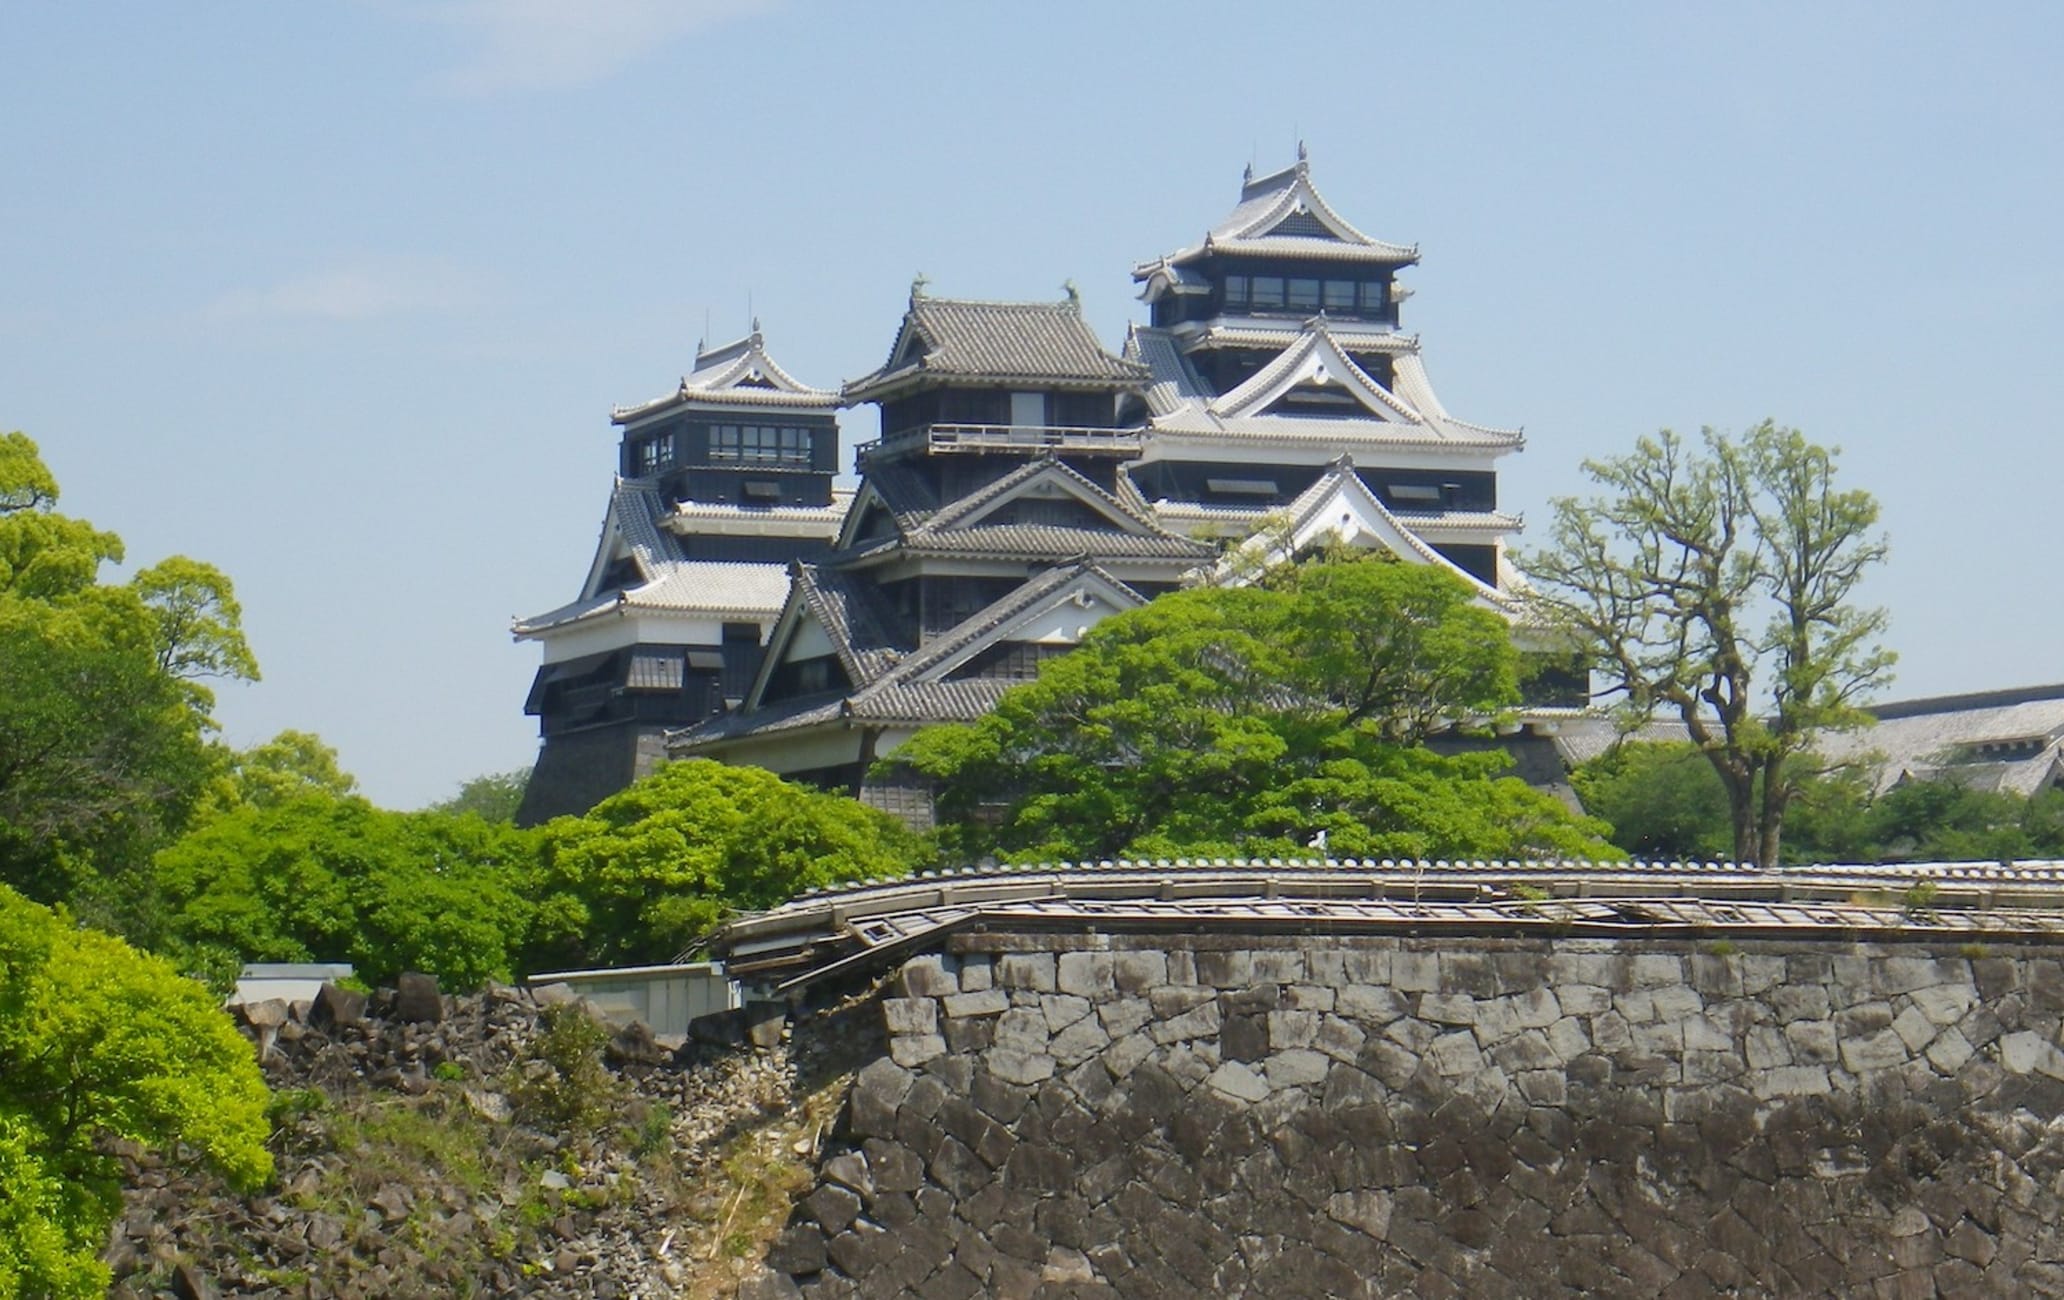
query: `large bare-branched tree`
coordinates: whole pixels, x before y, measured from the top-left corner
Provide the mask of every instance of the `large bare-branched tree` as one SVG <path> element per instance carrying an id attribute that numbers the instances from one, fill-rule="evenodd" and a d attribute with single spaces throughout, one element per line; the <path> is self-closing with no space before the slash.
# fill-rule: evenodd
<path id="1" fill-rule="evenodd" d="M 1727 789 L 1736 859 L 1776 865 L 1786 807 L 1794 791 L 1794 759 L 1810 749 L 1817 733 L 1868 724 L 1861 700 L 1888 680 L 1894 655 L 1880 644 L 1887 622 L 1885 611 L 1856 604 L 1859 583 L 1887 554 L 1876 500 L 1866 491 L 1836 487 L 1837 452 L 1767 421 L 1736 438 L 1706 430 L 1697 444 L 1666 430 L 1623 457 L 1585 464 L 1601 495 L 1554 501 L 1550 545 L 1522 559 L 1540 613 L 1581 640 L 1607 697 L 1615 697 L 1629 726 L 1658 715 L 1679 717 Z"/>

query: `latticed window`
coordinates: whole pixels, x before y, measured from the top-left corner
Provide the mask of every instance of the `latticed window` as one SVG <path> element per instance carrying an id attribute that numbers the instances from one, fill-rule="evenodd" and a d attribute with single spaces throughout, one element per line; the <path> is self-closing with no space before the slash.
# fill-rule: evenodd
<path id="1" fill-rule="evenodd" d="M 806 428 L 762 425 L 716 425 L 711 430 L 711 459 L 754 463 L 772 463 L 807 466 L 813 462 L 813 446 L 812 431 Z"/>
<path id="2" fill-rule="evenodd" d="M 632 472 L 634 476 L 643 477 L 652 475 L 670 467 L 674 461 L 674 438 L 670 432 L 635 442 L 632 448 Z"/>

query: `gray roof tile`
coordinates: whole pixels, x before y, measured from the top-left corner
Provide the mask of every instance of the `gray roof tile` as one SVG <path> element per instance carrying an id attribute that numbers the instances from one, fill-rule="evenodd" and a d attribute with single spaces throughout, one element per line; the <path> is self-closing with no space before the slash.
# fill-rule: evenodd
<path id="1" fill-rule="evenodd" d="M 915 375 L 1106 386 L 1132 386 L 1147 379 L 1146 367 L 1112 355 L 1100 344 L 1073 301 L 1059 303 L 970 301 L 916 296 L 912 300 L 888 363 L 880 370 L 846 385 L 846 400 L 861 400 L 893 381 Z M 913 338 L 924 350 L 914 361 L 905 359 Z"/>
<path id="2" fill-rule="evenodd" d="M 798 563 L 792 569 L 796 594 L 810 608 L 836 649 L 849 677 L 859 686 L 873 680 L 894 665 L 911 646 L 901 633 L 896 614 L 881 600 L 873 584 L 824 566 Z"/>
<path id="3" fill-rule="evenodd" d="M 1063 559 L 1075 556 L 1102 558 L 1161 558 L 1193 564 L 1216 557 L 1217 547 L 1157 530 L 1144 534 L 1102 529 L 1039 524 L 998 524 L 956 529 L 925 530 L 912 536 L 897 549 L 912 555 Z"/>

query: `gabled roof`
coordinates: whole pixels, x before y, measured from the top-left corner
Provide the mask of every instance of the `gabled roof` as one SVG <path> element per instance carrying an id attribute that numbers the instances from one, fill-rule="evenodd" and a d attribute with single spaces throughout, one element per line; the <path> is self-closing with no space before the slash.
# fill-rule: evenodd
<path id="1" fill-rule="evenodd" d="M 921 650 L 903 660 L 887 678 L 907 683 L 939 680 L 989 646 L 1014 639 L 1011 634 L 1032 620 L 1071 601 L 1086 609 L 1092 600 L 1102 602 L 1114 612 L 1146 604 L 1146 597 L 1093 563 L 1082 561 L 1043 572 L 926 644 Z"/>
<path id="2" fill-rule="evenodd" d="M 1016 639 L 1012 633 L 1071 603 L 1087 611 L 1101 604 L 1107 614 L 1144 605 L 1147 598 L 1092 563 L 1079 562 L 1042 573 L 870 678 L 850 690 L 721 715 L 670 737 L 670 746 L 691 752 L 710 743 L 855 721 L 918 726 L 950 721 L 973 721 L 991 710 L 1003 693 L 1021 681 L 1001 678 L 950 679 L 951 673 L 989 647 Z"/>
<path id="3" fill-rule="evenodd" d="M 1229 434 L 1316 444 L 1352 445 L 1366 442 L 1413 443 L 1483 450 L 1494 455 L 1523 446 L 1523 432 L 1474 424 L 1451 417 L 1437 400 L 1415 349 L 1392 353 L 1395 382 L 1387 389 L 1356 361 L 1356 347 L 1366 336 L 1345 339 L 1329 320 L 1322 316 L 1310 318 L 1271 361 L 1230 392 L 1214 397 L 1195 392 L 1204 386 L 1177 342 L 1165 331 L 1135 330 L 1137 353 L 1153 366 L 1157 382 L 1149 388 L 1149 427 L 1155 434 Z M 1313 383 L 1334 387 L 1359 402 L 1368 420 L 1315 417 L 1268 409 L 1295 389 Z"/>
<path id="4" fill-rule="evenodd" d="M 1125 358 L 1145 364 L 1153 378 L 1145 393 L 1150 415 L 1166 414 L 1181 408 L 1186 402 L 1207 400 L 1211 392 L 1169 330 L 1135 325 L 1129 330 L 1124 350 Z"/>
<path id="5" fill-rule="evenodd" d="M 921 527 L 926 530 L 935 531 L 972 527 L 1007 502 L 1039 493 L 1068 495 L 1110 518 L 1115 525 L 1130 530 L 1155 529 L 1153 518 L 1130 508 L 1077 471 L 1048 453 L 1035 457 L 1017 469 L 938 510 Z"/>
<path id="6" fill-rule="evenodd" d="M 883 606 L 873 585 L 824 566 L 797 563 L 790 568 L 794 597 L 824 631 L 852 682 L 863 685 L 894 665 L 907 651 L 903 638 L 898 636 L 896 615 Z M 776 649 L 770 641 L 767 663 L 776 663 Z"/>
<path id="7" fill-rule="evenodd" d="M 787 567 L 787 596 L 769 634 L 759 668 L 743 699 L 743 708 L 754 713 L 795 711 L 797 701 L 783 701 L 763 706 L 761 702 L 774 673 L 788 660 L 791 646 L 806 627 L 820 628 L 850 682 L 860 686 L 880 675 L 907 653 L 915 638 L 905 638 L 897 615 L 882 602 L 873 585 L 824 566 L 795 561 Z"/>
<path id="8" fill-rule="evenodd" d="M 879 559 L 893 553 L 961 558 L 1001 558 L 1054 561 L 1080 556 L 1109 559 L 1157 559 L 1194 564 L 1215 554 L 1211 545 L 1170 533 L 1154 517 L 1134 489 L 1122 498 L 1106 491 L 1062 461 L 1046 453 L 977 490 L 925 513 L 922 518 L 897 514 L 897 536 L 844 552 L 837 562 L 846 564 Z M 1066 496 L 1108 521 L 1109 528 L 1059 523 L 992 521 L 993 514 L 1011 502 L 1033 496 Z M 851 527 L 842 542 L 854 546 Z M 862 517 L 856 508 L 853 529 Z"/>
<path id="9" fill-rule="evenodd" d="M 787 570 L 779 563 L 699 561 L 683 558 L 678 539 L 661 525 L 669 510 L 651 479 L 616 479 L 594 558 L 578 599 L 555 609 L 514 623 L 511 630 L 519 639 L 536 637 L 570 625 L 614 613 L 649 612 L 691 614 L 756 621 L 766 620 L 780 609 L 787 592 Z M 603 590 L 604 578 L 619 559 L 630 559 L 640 581 L 617 589 Z"/>
<path id="10" fill-rule="evenodd" d="M 714 349 L 698 347 L 693 370 L 682 378 L 676 392 L 644 403 L 612 410 L 612 421 L 618 424 L 629 424 L 678 407 L 699 404 L 733 407 L 769 407 L 831 411 L 841 403 L 838 392 L 806 386 L 783 369 L 767 354 L 757 320 L 747 337 Z"/>
<path id="11" fill-rule="evenodd" d="M 591 595 L 612 557 L 609 542 L 612 535 L 619 539 L 643 577 L 649 580 L 659 577 L 664 565 L 685 559 L 677 540 L 660 525 L 667 508 L 654 480 L 617 477 L 614 481 L 610 505 L 604 522 L 603 539 L 582 594 Z"/>
<path id="12" fill-rule="evenodd" d="M 1309 321 L 1297 340 L 1239 386 L 1207 403 L 1214 415 L 1233 419 L 1258 415 L 1303 384 L 1337 388 L 1354 398 L 1370 415 L 1390 422 L 1425 423 L 1424 417 L 1373 379 L 1335 341 L 1323 317 Z"/>
<path id="13" fill-rule="evenodd" d="M 1857 731 L 1823 734 L 1818 743 L 1821 754 L 1834 761 L 1873 761 L 1876 789 L 1880 793 L 1906 779 L 1950 779 L 1977 789 L 2004 791 L 2029 797 L 2055 782 L 2064 759 L 2064 687 L 2054 686 L 1888 704 L 1874 709 L 1877 724 Z"/>
<path id="14" fill-rule="evenodd" d="M 1279 561 L 1332 538 L 1359 548 L 1382 547 L 1407 562 L 1442 567 L 1467 583 L 1481 603 L 1513 617 L 1521 613 L 1519 602 L 1454 564 L 1400 521 L 1356 473 L 1351 457 L 1341 456 L 1286 508 L 1284 527 L 1261 532 L 1227 554 L 1217 567 L 1220 576 L 1229 576 L 1260 561 Z"/>
<path id="15" fill-rule="evenodd" d="M 1240 201 L 1229 214 L 1209 230 L 1201 243 L 1135 267 L 1134 279 L 1148 283 L 1149 294 L 1162 287 L 1177 288 L 1183 265 L 1217 254 L 1335 260 L 1401 266 L 1418 261 L 1418 247 L 1380 241 L 1359 231 L 1338 214 L 1311 183 L 1307 155 L 1300 144 L 1298 158 L 1292 166 L 1256 179 L 1250 168 L 1243 179 Z"/>
<path id="16" fill-rule="evenodd" d="M 1072 296 L 1061 302 L 995 302 L 934 298 L 915 291 L 886 364 L 876 372 L 845 384 L 845 401 L 869 400 L 918 379 L 929 377 L 1084 388 L 1113 389 L 1137 386 L 1148 377 L 1145 367 L 1107 353 L 1083 319 L 1078 299 Z"/>

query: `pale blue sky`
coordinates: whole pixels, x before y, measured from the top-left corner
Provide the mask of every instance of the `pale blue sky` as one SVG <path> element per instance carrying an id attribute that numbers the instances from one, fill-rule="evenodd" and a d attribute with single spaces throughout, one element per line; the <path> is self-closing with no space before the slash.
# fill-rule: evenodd
<path id="1" fill-rule="evenodd" d="M 535 754 L 534 724 L 519 711 L 538 651 L 509 641 L 507 621 L 573 597 L 593 547 L 613 461 L 609 407 L 670 391 L 702 333 L 734 337 L 756 309 L 784 366 L 824 386 L 868 371 L 885 355 L 915 271 L 944 296 L 1053 298 L 1072 277 L 1108 344 L 1136 314 L 1129 266 L 1192 241 L 1234 202 L 1241 166 L 1280 167 L 1305 138 L 1321 190 L 1365 231 L 1423 247 L 1406 313 L 1448 407 L 1465 419 L 1526 426 L 1529 449 L 1503 463 L 1503 501 L 1538 525 L 1586 456 L 1614 454 L 1657 427 L 1743 426 L 1770 415 L 1845 448 L 1845 478 L 1881 496 L 1894 551 L 1872 594 L 1893 609 L 1899 697 L 2060 680 L 2064 611 L 2050 578 L 2063 450 L 2064 271 L 2059 257 L 2064 11 L 2055 5 L 882 5 L 638 0 L 368 1 L 322 5 L 13 4 L 0 13 L 0 424 L 38 438 L 75 512 L 122 533 L 138 563 L 183 551 L 232 574 L 266 681 L 222 692 L 225 737 L 249 745 L 287 726 L 318 730 L 381 803 L 414 807 Z M 865 412 L 846 417 L 847 444 L 871 432 Z"/>

